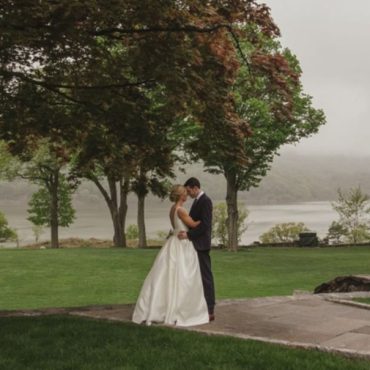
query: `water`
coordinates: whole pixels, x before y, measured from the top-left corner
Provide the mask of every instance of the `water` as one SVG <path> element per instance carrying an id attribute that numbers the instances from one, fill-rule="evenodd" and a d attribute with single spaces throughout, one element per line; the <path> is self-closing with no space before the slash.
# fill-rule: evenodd
<path id="1" fill-rule="evenodd" d="M 302 222 L 311 230 L 317 233 L 321 238 L 326 236 L 328 228 L 332 221 L 338 219 L 337 213 L 332 209 L 331 202 L 305 202 L 286 205 L 272 205 L 252 206 L 248 207 L 250 213 L 248 219 L 249 226 L 243 238 L 243 242 L 250 243 L 258 239 L 261 234 L 269 229 L 277 223 L 296 222 Z"/>
<path id="2" fill-rule="evenodd" d="M 286 222 L 304 222 L 309 229 L 318 233 L 319 237 L 324 237 L 331 222 L 337 218 L 337 214 L 332 209 L 330 202 L 308 202 L 283 205 L 261 205 L 249 206 L 248 228 L 242 239 L 242 244 L 248 244 L 257 240 L 261 234 L 276 224 Z M 76 222 L 68 228 L 60 228 L 60 238 L 68 238 L 66 237 L 112 239 L 113 229 L 108 208 L 104 205 L 86 205 L 77 207 Z M 34 242 L 34 236 L 32 230 L 32 225 L 27 219 L 28 215 L 24 204 L 0 200 L 0 209 L 6 216 L 11 227 L 17 229 L 21 245 Z M 146 226 L 148 237 L 155 237 L 158 231 L 168 231 L 170 227 L 168 216 L 170 205 L 169 201 L 152 200 L 146 207 Z M 130 203 L 127 219 L 127 225 L 136 223 L 136 203 Z M 45 228 L 45 232 L 41 235 L 41 240 L 49 240 L 49 230 Z M 192 205 L 189 200 L 187 206 Z"/>

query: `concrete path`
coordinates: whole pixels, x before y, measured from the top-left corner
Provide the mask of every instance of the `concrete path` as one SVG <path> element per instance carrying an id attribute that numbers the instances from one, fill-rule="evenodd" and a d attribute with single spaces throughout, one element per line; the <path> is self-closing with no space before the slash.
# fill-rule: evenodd
<path id="1" fill-rule="evenodd" d="M 370 312 L 368 308 L 353 303 L 348 299 L 358 296 L 366 296 L 370 297 L 370 293 L 356 293 L 325 294 L 319 295 L 303 294 L 291 296 L 219 301 L 216 308 L 216 320 L 209 324 L 185 329 L 211 334 L 228 335 L 248 339 L 252 339 L 298 347 L 311 348 L 370 358 Z M 133 305 L 113 305 L 111 306 L 95 306 L 76 308 L 47 309 L 43 310 L 4 311 L 0 312 L 0 317 L 20 315 L 68 314 L 103 319 L 122 321 L 130 321 Z"/>

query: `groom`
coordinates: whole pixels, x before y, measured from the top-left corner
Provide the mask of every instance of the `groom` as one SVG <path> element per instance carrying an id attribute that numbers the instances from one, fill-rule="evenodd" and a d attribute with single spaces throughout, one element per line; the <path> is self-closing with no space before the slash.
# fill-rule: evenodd
<path id="1" fill-rule="evenodd" d="M 212 213 L 212 201 L 201 189 L 200 181 L 192 176 L 184 184 L 190 197 L 194 199 L 190 212 L 190 215 L 194 221 L 202 221 L 196 228 L 191 229 L 187 232 L 183 231 L 178 234 L 179 239 L 185 239 L 187 238 L 192 241 L 197 252 L 199 261 L 205 298 L 207 303 L 209 315 L 209 320 L 212 321 L 215 319 L 214 312 L 215 301 L 214 282 L 211 267 L 210 251 L 211 243 Z"/>

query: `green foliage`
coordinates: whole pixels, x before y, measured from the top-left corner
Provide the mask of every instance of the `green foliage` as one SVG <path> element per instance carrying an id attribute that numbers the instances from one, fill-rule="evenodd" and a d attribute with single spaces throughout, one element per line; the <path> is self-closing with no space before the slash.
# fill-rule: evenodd
<path id="1" fill-rule="evenodd" d="M 21 164 L 21 162 L 14 156 L 10 153 L 9 148 L 5 141 L 1 140 L 0 141 L 0 177 L 1 179 L 12 180 L 18 175 Z"/>
<path id="2" fill-rule="evenodd" d="M 40 185 L 39 190 L 33 194 L 29 203 L 29 207 L 28 212 L 30 216 L 28 218 L 34 225 L 43 226 L 51 226 L 51 195 L 46 186 Z M 58 226 L 67 227 L 75 221 L 75 211 L 72 205 L 72 191 L 68 183 L 63 175 L 59 175 L 58 198 Z"/>
<path id="3" fill-rule="evenodd" d="M 139 107 L 158 88 L 161 95 L 167 95 L 168 105 L 166 110 L 172 112 L 172 117 L 194 115 L 198 121 L 221 134 L 226 131 L 219 125 L 221 117 L 228 117 L 229 127 L 241 126 L 240 121 L 236 115 L 233 100 L 226 88 L 234 81 L 235 73 L 239 66 L 234 40 L 241 33 L 253 43 L 259 43 L 254 34 L 240 29 L 240 24 L 254 22 L 257 29 L 270 36 L 278 33 L 267 8 L 254 2 L 239 0 L 227 3 L 192 1 L 178 2 L 174 1 L 162 2 L 149 1 L 139 7 L 134 0 L 117 0 L 104 10 L 98 2 L 82 3 L 64 0 L 56 4 L 36 3 L 15 10 L 11 1 L 5 1 L 0 33 L 7 35 L 0 56 L 2 62 L 0 67 L 2 108 L 7 108 L 4 136 L 18 137 L 19 142 L 26 140 L 22 133 L 68 138 L 72 140 L 84 135 L 92 117 L 101 116 L 97 119 L 108 129 L 112 124 L 111 117 L 119 117 L 120 121 L 136 120 L 141 121 L 145 114 Z M 62 109 L 73 110 L 76 104 L 78 114 L 86 112 L 85 119 L 71 125 L 73 115 L 65 122 Z M 9 120 L 15 116 L 22 125 L 11 127 Z M 240 141 L 236 132 L 230 130 L 227 134 L 234 137 L 234 141 Z M 161 102 L 152 105 L 157 111 L 161 109 Z M 152 131 L 158 130 L 159 122 L 153 124 Z M 49 112 L 49 105 L 54 106 L 54 112 Z M 7 27 L 22 23 L 22 27 Z M 91 152 L 86 156 L 93 157 L 95 153 Z M 120 108 L 125 114 L 119 115 Z"/>
<path id="4" fill-rule="evenodd" d="M 370 196 L 362 192 L 361 188 L 357 187 L 345 192 L 338 188 L 338 200 L 332 203 L 332 207 L 339 215 L 339 221 L 334 221 L 331 225 L 328 231 L 328 238 L 335 243 L 343 242 L 352 243 L 358 243 L 370 240 Z"/>
<path id="5" fill-rule="evenodd" d="M 157 238 L 161 241 L 167 240 L 166 239 L 169 233 L 167 231 L 159 230 L 161 231 L 157 231 L 156 234 Z"/>
<path id="6" fill-rule="evenodd" d="M 333 244 L 339 244 L 343 242 L 345 242 L 346 236 L 347 234 L 348 236 L 348 229 L 341 223 L 337 221 L 333 221 L 329 227 L 327 235 L 328 240 Z"/>
<path id="7" fill-rule="evenodd" d="M 299 238 L 299 234 L 310 230 L 302 223 L 295 223 L 292 222 L 288 223 L 284 223 L 278 224 L 273 227 L 269 230 L 261 235 L 260 238 L 261 242 L 266 244 L 273 243 L 293 242 Z"/>
<path id="8" fill-rule="evenodd" d="M 353 298 L 352 301 L 363 303 L 370 305 L 370 298 Z"/>
<path id="9" fill-rule="evenodd" d="M 227 213 L 226 204 L 224 203 L 220 203 L 216 205 L 215 205 L 213 209 L 212 228 L 212 239 L 216 239 L 218 243 L 225 247 L 227 246 L 227 221 L 226 223 L 227 217 Z"/>
<path id="10" fill-rule="evenodd" d="M 213 209 L 212 228 L 212 238 L 216 240 L 221 246 L 225 248 L 228 244 L 227 213 L 227 208 L 226 203 L 220 203 L 215 205 Z M 239 214 L 237 228 L 238 242 L 240 242 L 242 236 L 247 229 L 246 219 L 247 219 L 249 212 L 243 204 L 238 206 L 239 211 L 238 212 Z"/>
<path id="11" fill-rule="evenodd" d="M 8 226 L 8 222 L 5 216 L 1 211 L 0 214 L 0 242 L 3 242 L 11 240 L 12 241 L 17 240 L 17 236 L 18 238 L 16 231 Z"/>
<path id="12" fill-rule="evenodd" d="M 198 136 L 198 146 L 193 143 L 193 148 L 197 149 L 206 166 L 211 173 L 223 173 L 227 177 L 235 177 L 235 181 L 238 191 L 248 190 L 257 186 L 270 169 L 273 160 L 281 147 L 285 144 L 298 142 L 302 138 L 310 136 L 318 131 L 319 127 L 325 123 L 325 116 L 322 110 L 313 108 L 312 97 L 304 93 L 302 84 L 299 79 L 301 68 L 295 55 L 288 49 L 284 49 L 277 38 L 267 38 L 261 33 L 256 32 L 260 47 L 266 57 L 264 60 L 275 60 L 277 66 L 282 66 L 273 74 L 280 79 L 281 86 L 276 88 L 268 70 L 261 70 L 258 63 L 249 67 L 242 65 L 238 73 L 238 78 L 232 88 L 239 117 L 249 123 L 252 134 L 245 137 L 243 143 L 244 156 L 249 160 L 242 165 L 227 155 L 227 148 L 224 148 L 223 142 L 213 142 L 214 138 L 203 130 Z M 244 39 L 242 46 L 244 53 L 253 55 L 257 50 L 253 44 Z M 254 27 L 249 24 L 246 29 L 256 31 Z"/>
<path id="13" fill-rule="evenodd" d="M 39 225 L 33 224 L 32 229 L 33 233 L 35 237 L 35 242 L 38 243 L 40 239 L 40 237 L 44 231 L 43 229 L 43 225 Z"/>
<path id="14" fill-rule="evenodd" d="M 126 236 L 128 240 L 137 240 L 139 235 L 138 228 L 139 227 L 135 224 L 130 224 L 126 229 Z"/>
<path id="15" fill-rule="evenodd" d="M 202 159 L 208 172 L 214 173 L 222 173 L 226 178 L 230 221 L 228 226 L 229 240 L 228 248 L 237 251 L 236 216 L 237 207 L 233 199 L 237 199 L 238 192 L 258 186 L 262 179 L 270 169 L 272 161 L 282 146 L 289 143 L 294 143 L 317 132 L 320 126 L 325 123 L 324 111 L 313 108 L 312 98 L 304 93 L 300 80 L 301 69 L 297 59 L 288 49 L 283 49 L 277 37 L 268 37 L 258 30 L 252 21 L 244 27 L 247 32 L 252 32 L 258 41 L 258 46 L 253 42 L 247 39 L 242 40 L 241 47 L 245 55 L 251 55 L 251 63 L 247 66 L 243 63 L 237 74 L 235 83 L 230 87 L 230 92 L 234 98 L 237 115 L 245 127 L 239 131 L 242 145 L 234 146 L 232 137 L 227 133 L 238 131 L 235 127 L 229 128 L 228 117 L 219 125 L 223 128 L 224 135 L 218 136 L 208 131 L 206 127 L 202 128 L 194 138 L 189 138 L 188 148 L 195 153 L 193 157 Z"/>

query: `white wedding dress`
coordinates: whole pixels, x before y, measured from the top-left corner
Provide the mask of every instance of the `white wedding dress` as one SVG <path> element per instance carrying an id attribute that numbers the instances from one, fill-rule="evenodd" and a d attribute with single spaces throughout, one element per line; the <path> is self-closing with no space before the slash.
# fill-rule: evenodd
<path id="1" fill-rule="evenodd" d="M 132 321 L 136 323 L 145 323 L 149 325 L 153 322 L 169 324 L 174 324 L 180 326 L 190 326 L 204 324 L 209 322 L 208 311 L 204 295 L 197 253 L 191 241 L 187 240 L 179 240 L 176 235 L 183 230 L 187 231 L 188 229 L 178 216 L 176 210 L 174 214 L 174 235 L 169 238 L 159 252 L 150 271 L 145 280 L 134 310 Z"/>

